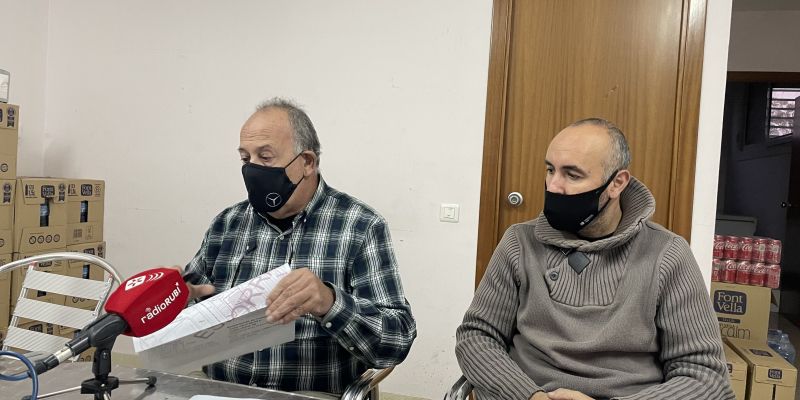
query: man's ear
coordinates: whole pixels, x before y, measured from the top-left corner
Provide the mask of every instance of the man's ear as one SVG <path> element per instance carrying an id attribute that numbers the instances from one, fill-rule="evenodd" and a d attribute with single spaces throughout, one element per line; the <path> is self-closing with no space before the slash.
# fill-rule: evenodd
<path id="1" fill-rule="evenodd" d="M 315 153 L 311 151 L 304 151 L 301 155 L 303 162 L 304 176 L 311 176 L 316 169 L 317 165 L 317 157 Z"/>
<path id="2" fill-rule="evenodd" d="M 629 170 L 620 170 L 612 181 L 609 185 L 608 189 L 608 193 L 610 198 L 618 198 L 628 185 L 630 181 L 631 177 Z"/>

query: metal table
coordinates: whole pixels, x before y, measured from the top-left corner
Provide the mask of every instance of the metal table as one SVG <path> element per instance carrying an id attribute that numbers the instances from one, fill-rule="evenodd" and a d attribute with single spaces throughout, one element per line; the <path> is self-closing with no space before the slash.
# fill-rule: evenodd
<path id="1" fill-rule="evenodd" d="M 121 385 L 110 394 L 114 400 L 186 400 L 198 394 L 230 397 L 275 400 L 316 400 L 316 398 L 303 395 L 223 382 L 114 365 L 111 375 L 123 379 L 143 378 L 154 375 L 157 379 L 156 387 L 150 389 L 144 384 Z M 90 362 L 76 362 L 63 364 L 39 376 L 39 395 L 78 386 L 84 380 L 93 378 Z M 17 400 L 31 393 L 31 381 L 27 380 L 15 382 L 0 381 L 0 399 Z M 0 359 L 0 373 L 9 375 L 24 371 L 24 366 L 19 362 L 12 359 Z M 83 395 L 76 391 L 49 398 L 55 400 L 91 400 L 93 395 Z"/>

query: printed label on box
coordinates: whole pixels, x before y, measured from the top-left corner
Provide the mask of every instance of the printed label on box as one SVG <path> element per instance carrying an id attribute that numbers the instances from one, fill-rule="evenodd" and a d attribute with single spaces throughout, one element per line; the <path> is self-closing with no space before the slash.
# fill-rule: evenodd
<path id="1" fill-rule="evenodd" d="M 744 315 L 747 310 L 747 295 L 742 292 L 722 290 L 715 291 L 714 306 L 715 312 L 736 315 Z"/>

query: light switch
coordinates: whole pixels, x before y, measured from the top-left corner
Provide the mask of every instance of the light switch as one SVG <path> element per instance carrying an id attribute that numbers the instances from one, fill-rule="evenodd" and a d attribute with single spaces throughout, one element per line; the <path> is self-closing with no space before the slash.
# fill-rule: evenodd
<path id="1" fill-rule="evenodd" d="M 448 222 L 455 223 L 459 221 L 459 204 L 441 204 L 440 211 L 440 221 L 444 222 Z"/>

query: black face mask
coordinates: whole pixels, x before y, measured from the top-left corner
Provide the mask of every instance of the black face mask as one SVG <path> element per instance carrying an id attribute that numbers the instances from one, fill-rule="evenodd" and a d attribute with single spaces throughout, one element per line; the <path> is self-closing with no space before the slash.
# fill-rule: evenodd
<path id="1" fill-rule="evenodd" d="M 242 166 L 242 173 L 248 194 L 248 198 L 250 203 L 257 212 L 263 214 L 279 210 L 288 200 L 304 177 L 296 185 L 291 181 L 286 173 L 286 168 L 294 162 L 300 155 L 299 153 L 295 158 L 290 161 L 285 167 L 269 167 L 251 163 L 247 163 Z"/>
<path id="2" fill-rule="evenodd" d="M 606 189 L 616 176 L 618 171 L 615 171 L 606 183 L 596 189 L 579 194 L 569 195 L 553 193 L 546 190 L 545 195 L 544 214 L 550 225 L 555 229 L 576 234 L 590 223 L 603 211 L 610 201 L 610 199 L 601 207 L 599 207 L 599 202 L 602 192 Z"/>

